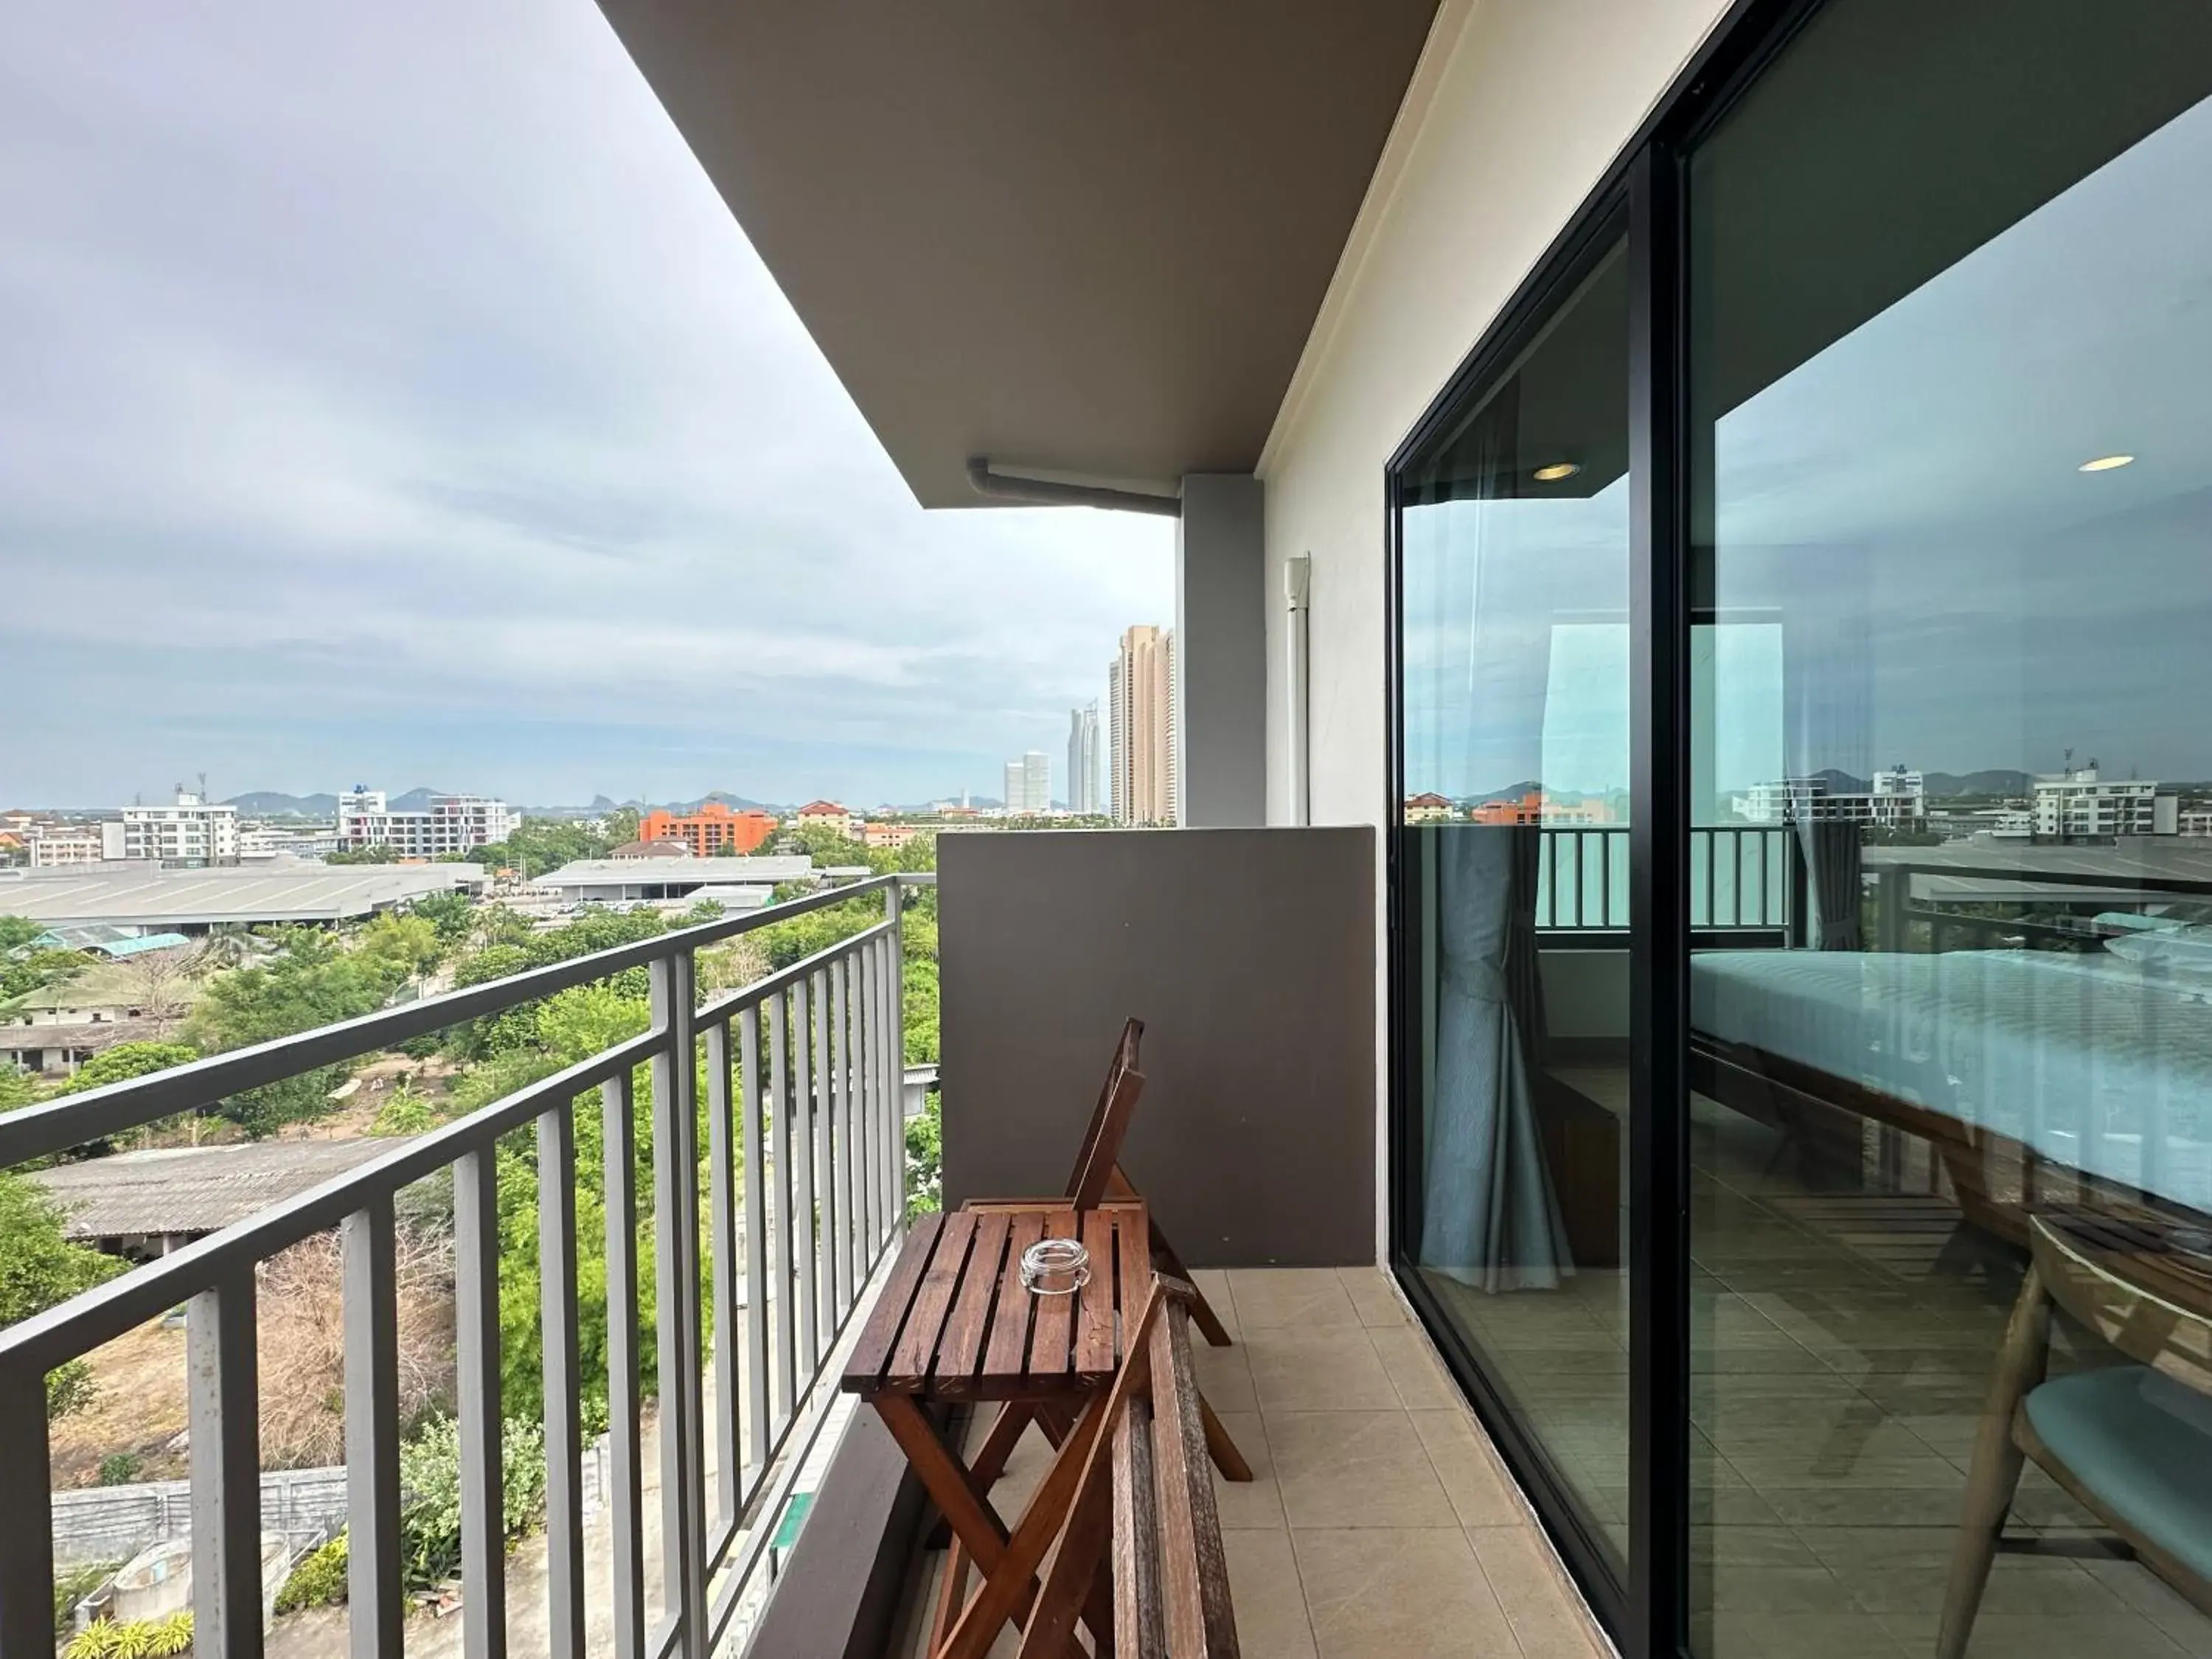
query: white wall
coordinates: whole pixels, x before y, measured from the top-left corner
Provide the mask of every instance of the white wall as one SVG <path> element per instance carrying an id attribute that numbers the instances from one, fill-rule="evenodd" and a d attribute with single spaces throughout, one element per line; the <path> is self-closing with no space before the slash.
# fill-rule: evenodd
<path id="1" fill-rule="evenodd" d="M 1316 823 L 1380 823 L 1384 805 L 1383 470 L 1386 460 L 1620 151 L 1725 8 L 1725 0 L 1445 0 L 1261 462 L 1266 487 L 1268 617 L 1268 808 L 1271 823 L 1289 821 L 1289 772 L 1285 751 L 1282 561 L 1303 552 L 1312 557 L 1310 660 L 1311 821 Z M 1377 960 L 1377 1079 L 1385 1087 L 1382 964 Z M 1378 1174 L 1388 1193 L 1382 1099 L 1377 1096 Z"/>

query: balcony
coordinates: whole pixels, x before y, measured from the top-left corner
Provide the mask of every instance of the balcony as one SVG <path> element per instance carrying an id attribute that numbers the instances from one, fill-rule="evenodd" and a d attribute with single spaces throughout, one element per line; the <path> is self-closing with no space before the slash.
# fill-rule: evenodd
<path id="1" fill-rule="evenodd" d="M 829 1387 L 902 1236 L 905 1158 L 896 1018 L 905 908 L 933 875 L 878 878 L 27 1110 L 0 1122 L 0 1164 L 13 1164 L 637 969 L 653 987 L 651 1029 L 0 1334 L 0 1459 L 26 1486 L 50 1485 L 44 1372 L 183 1306 L 192 1454 L 175 1516 L 202 1653 L 693 1654 L 911 1651 L 941 1565 L 903 1464 L 875 1421 Z M 939 896 L 946 1076 L 945 1201 L 1062 1180 L 1115 1021 L 1133 1011 L 1150 1019 L 1147 1097 L 1127 1155 L 1237 1340 L 1200 1354 L 1200 1383 L 1256 1468 L 1255 1484 L 1220 1488 L 1233 1593 L 1246 1655 L 1411 1653 L 1439 1641 L 1504 1654 L 1595 1654 L 1604 1650 L 1489 1444 L 1376 1259 L 1371 836 L 1366 830 L 950 837 Z M 462 1542 L 457 1612 L 438 1618 L 404 1597 L 394 1218 L 422 1192 L 451 1193 Z M 321 1495 L 259 1467 L 258 1291 L 265 1264 L 294 1244 L 334 1230 L 343 1257 L 344 1467 Z M 523 1336 L 499 1296 L 498 1175 L 534 1169 L 540 1291 L 526 1321 L 544 1346 L 544 1529 L 502 1538 L 501 1348 Z M 49 1653 L 56 1539 L 75 1493 L 0 1516 L 0 1653 Z M 777 973 L 709 995 L 696 988 L 699 953 L 755 929 L 857 897 L 884 904 L 883 919 Z M 348 1605 L 270 1620 L 263 1540 L 319 1501 L 349 1528 Z M 587 1431 L 578 1215 L 605 1206 L 607 1433 Z M 996 1497 L 1014 1515 L 1045 1451 L 1032 1435 Z M 580 1194 L 579 1141 L 604 1144 L 604 1176 Z"/>

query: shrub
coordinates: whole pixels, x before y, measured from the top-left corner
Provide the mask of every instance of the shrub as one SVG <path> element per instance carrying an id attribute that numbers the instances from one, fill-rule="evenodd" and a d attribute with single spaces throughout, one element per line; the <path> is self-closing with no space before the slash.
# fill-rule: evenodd
<path id="1" fill-rule="evenodd" d="M 77 1602 L 95 1590 L 122 1565 L 118 1560 L 88 1564 L 64 1571 L 53 1582 L 56 1638 L 67 1638 L 71 1630 L 74 1609 Z"/>
<path id="2" fill-rule="evenodd" d="M 460 1564 L 461 1467 L 458 1419 L 439 1417 L 401 1448 L 401 1486 L 406 1497 L 401 1516 L 403 1577 L 409 1589 L 429 1589 L 457 1575 Z M 545 1472 L 542 1425 L 512 1418 L 502 1425 L 503 1533 L 511 1540 L 530 1531 L 543 1516 Z"/>
<path id="3" fill-rule="evenodd" d="M 192 1647 L 192 1614 L 186 1609 L 158 1620 L 125 1621 L 100 1620 L 76 1636 L 64 1650 L 64 1659 L 166 1659 L 191 1653 Z"/>
<path id="4" fill-rule="evenodd" d="M 104 1487 L 128 1484 L 137 1480 L 143 1468 L 143 1460 L 138 1455 L 130 1452 L 117 1452 L 102 1457 L 98 1466 L 97 1484 Z"/>
<path id="5" fill-rule="evenodd" d="M 313 1607 L 338 1604 L 348 1600 L 349 1553 L 346 1534 L 343 1532 L 305 1555 L 295 1563 L 276 1598 L 275 1611 L 279 1614 Z"/>

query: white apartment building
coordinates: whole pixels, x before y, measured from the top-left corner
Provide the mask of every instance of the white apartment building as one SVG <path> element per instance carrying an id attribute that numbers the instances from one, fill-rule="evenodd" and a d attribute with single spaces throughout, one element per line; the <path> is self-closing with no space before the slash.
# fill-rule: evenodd
<path id="1" fill-rule="evenodd" d="M 2037 837 L 2061 840 L 2094 837 L 2178 834 L 2180 827 L 2179 797 L 2160 793 L 2157 782 L 2140 780 L 2102 781 L 2094 759 L 2087 766 L 2033 781 L 2032 807 L 2033 833 Z"/>
<path id="2" fill-rule="evenodd" d="M 388 846 L 401 858 L 429 858 L 465 853 L 506 841 L 519 823 L 519 817 L 504 800 L 465 795 L 434 796 L 426 810 L 393 811 L 388 807 L 386 793 L 358 786 L 339 796 L 336 838 L 340 848 L 349 852 Z"/>
<path id="3" fill-rule="evenodd" d="M 2184 836 L 2202 837 L 2212 837 L 2212 810 L 2191 810 L 2179 814 L 2179 833 Z"/>
<path id="4" fill-rule="evenodd" d="M 319 824 L 305 829 L 264 823 L 247 823 L 240 828 L 239 851 L 241 860 L 258 860 L 285 856 L 319 860 L 340 848 L 337 826 Z"/>
<path id="5" fill-rule="evenodd" d="M 1052 811 L 1049 759 L 1043 751 L 1030 750 L 1018 760 L 1009 760 L 1005 766 L 1005 808 L 1009 816 L 1040 816 Z"/>
<path id="6" fill-rule="evenodd" d="M 1071 710 L 1067 757 L 1067 805 L 1077 815 L 1094 815 L 1100 811 L 1099 775 L 1099 723 L 1097 706 L 1095 702 Z"/>
<path id="7" fill-rule="evenodd" d="M 144 860 L 186 865 L 222 865 L 236 863 L 240 854 L 238 814 L 234 805 L 209 803 L 198 793 L 179 788 L 173 805 L 156 807 L 134 806 L 123 808 L 119 821 L 102 824 L 103 855 L 109 860 Z"/>
<path id="8" fill-rule="evenodd" d="M 61 827 L 49 825 L 34 830 L 27 840 L 31 868 L 46 868 L 97 864 L 106 856 L 103 835 L 99 825 Z"/>
<path id="9" fill-rule="evenodd" d="M 1875 774 L 1866 791 L 1837 791 L 1827 776 L 1804 776 L 1756 784 L 1733 803 L 1738 815 L 1755 823 L 1778 823 L 1814 819 L 1862 823 L 1890 829 L 1919 829 L 1928 816 L 1923 773 L 1900 765 Z"/>

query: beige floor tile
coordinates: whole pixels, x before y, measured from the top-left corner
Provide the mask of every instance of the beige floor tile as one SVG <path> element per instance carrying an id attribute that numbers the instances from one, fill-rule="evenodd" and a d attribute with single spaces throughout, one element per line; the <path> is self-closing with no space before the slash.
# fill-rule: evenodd
<path id="1" fill-rule="evenodd" d="M 1407 1413 L 1394 1410 L 1267 1413 L 1266 1428 L 1273 1468 L 1286 1517 L 1291 1527 L 1347 1528 L 1438 1527 L 1455 1525 L 1458 1517 Z"/>
<path id="2" fill-rule="evenodd" d="M 1233 1340 L 1239 1334 L 1240 1328 L 1235 1310 L 1234 1301 L 1226 1269 L 1191 1269 L 1190 1275 L 1192 1281 Z M 1193 1341 L 1204 1344 L 1206 1339 L 1194 1332 Z"/>
<path id="3" fill-rule="evenodd" d="M 1406 1324 L 1406 1314 L 1382 1268 L 1369 1267 L 1338 1268 L 1337 1273 L 1353 1304 L 1361 1322 L 1370 1327 L 1394 1328 Z"/>
<path id="4" fill-rule="evenodd" d="M 1240 1340 L 1225 1348 L 1217 1348 L 1200 1341 L 1194 1341 L 1191 1349 L 1194 1376 L 1200 1389 L 1217 1413 L 1255 1411 L 1258 1408 L 1247 1344 Z"/>
<path id="5" fill-rule="evenodd" d="M 1715 1618 L 1693 1620 L 1692 1650 L 1703 1659 L 1897 1659 L 1908 1651 L 1877 1620 L 1863 1613 L 1723 1613 Z M 1932 1632 L 1926 1642 L 1908 1650 L 1917 1656 L 1932 1651 Z"/>
<path id="6" fill-rule="evenodd" d="M 1335 1269 L 1230 1269 L 1228 1278 L 1241 1328 L 1249 1333 L 1282 1328 L 1304 1328 L 1359 1325 L 1359 1315 Z"/>
<path id="7" fill-rule="evenodd" d="M 1224 1533 L 1224 1540 L 1241 1659 L 1316 1659 L 1315 1642 L 1289 1533 L 1240 1530 Z"/>
<path id="8" fill-rule="evenodd" d="M 1398 1408 L 1401 1401 L 1366 1330 L 1355 1325 L 1339 1328 L 1306 1329 L 1256 1329 L 1249 1333 L 1243 1346 L 1248 1357 L 1258 1407 L 1261 1410 L 1358 1410 Z"/>
<path id="9" fill-rule="evenodd" d="M 2057 1617 L 1985 1611 L 1975 1620 L 1967 1659 L 2200 1659 L 2205 1649 L 2181 1646 L 2150 1623 L 2133 1615 Z M 1882 1622 L 1905 1652 L 1917 1656 L 1932 1653 L 1939 1622 L 1938 1614 L 1930 1613 L 1905 1617 L 1883 1616 Z"/>
<path id="10" fill-rule="evenodd" d="M 1261 1417 L 1257 1413 L 1219 1413 L 1221 1422 L 1250 1468 L 1255 1479 L 1248 1482 L 1228 1481 L 1216 1469 L 1214 1480 L 1220 1524 L 1224 1529 L 1283 1528 L 1286 1524 Z"/>
<path id="11" fill-rule="evenodd" d="M 1555 1557 L 1533 1527 L 1480 1528 L 1469 1532 L 1470 1545 L 1528 1659 L 1595 1659 L 1602 1652 L 1592 1626 Z"/>
<path id="12" fill-rule="evenodd" d="M 1506 1659 L 1519 1650 L 1511 1628 L 1462 1531 L 1448 1528 L 1305 1529 L 1291 1534 L 1319 1659 Z"/>
<path id="13" fill-rule="evenodd" d="M 1401 1401 L 1407 1410 L 1437 1410 L 1458 1408 L 1463 1400 L 1458 1389 L 1447 1377 L 1437 1358 L 1425 1334 L 1402 1324 L 1394 1328 L 1370 1328 L 1368 1337 Z"/>
<path id="14" fill-rule="evenodd" d="M 1528 1512 L 1480 1430 L 1463 1408 L 1445 1411 L 1419 1411 L 1408 1415 L 1462 1524 L 1468 1527 L 1520 1526 L 1532 1524 Z"/>

